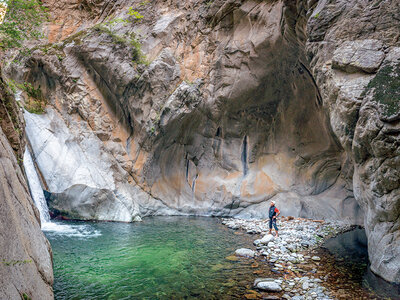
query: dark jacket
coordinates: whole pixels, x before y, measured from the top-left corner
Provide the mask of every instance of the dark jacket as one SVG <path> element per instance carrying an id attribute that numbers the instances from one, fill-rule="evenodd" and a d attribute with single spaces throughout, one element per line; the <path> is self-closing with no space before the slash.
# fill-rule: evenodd
<path id="1" fill-rule="evenodd" d="M 271 206 L 269 209 L 269 218 L 273 218 L 279 211 L 275 206 Z"/>

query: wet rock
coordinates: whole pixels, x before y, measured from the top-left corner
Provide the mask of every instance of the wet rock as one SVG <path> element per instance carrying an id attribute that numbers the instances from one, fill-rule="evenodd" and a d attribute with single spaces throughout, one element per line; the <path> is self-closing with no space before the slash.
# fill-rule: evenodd
<path id="1" fill-rule="evenodd" d="M 309 238 L 320 234 L 325 237 L 328 230 L 332 235 L 348 229 L 352 227 L 342 223 L 320 223 L 321 225 L 315 227 L 315 222 L 308 220 L 293 220 L 281 219 L 281 236 L 274 239 L 273 245 L 270 247 L 264 246 L 256 248 L 262 256 L 267 257 L 269 262 L 274 264 L 272 271 L 278 274 L 283 271 L 286 273 L 295 271 L 298 274 L 307 273 L 296 265 L 305 262 L 308 260 L 314 261 L 321 258 L 315 256 L 311 256 L 296 252 L 291 252 L 288 250 L 292 246 L 300 251 L 309 251 L 308 248 L 304 248 L 300 245 L 305 234 L 310 241 L 310 247 L 315 247 L 321 243 L 316 240 Z M 268 284 L 273 282 L 279 285 L 282 290 L 288 293 L 302 293 L 308 297 L 315 298 L 315 293 L 322 295 L 317 296 L 325 299 L 331 299 L 324 291 L 325 289 L 319 285 L 322 281 L 322 279 L 305 276 L 303 277 L 296 277 L 288 280 L 281 277 L 277 279 L 269 278 L 259 278 L 255 280 L 254 286 L 258 287 L 259 282 L 268 282 Z M 232 225 L 233 223 L 239 225 L 241 229 L 253 228 L 256 224 L 261 231 L 267 230 L 268 226 L 268 220 L 262 220 L 223 219 L 222 223 L 226 225 Z M 303 230 L 297 230 L 298 225 L 302 223 Z M 313 273 L 313 271 L 308 271 L 308 274 Z M 290 236 L 290 238 L 282 237 L 284 236 Z"/>
<path id="2" fill-rule="evenodd" d="M 259 289 L 264 291 L 273 292 L 278 292 L 282 291 L 282 289 L 279 283 L 278 283 L 272 279 L 268 279 L 268 278 L 266 279 L 256 279 L 255 283 L 254 281 L 254 286 Z"/>
<path id="3" fill-rule="evenodd" d="M 237 249 L 235 252 L 236 255 L 239 256 L 249 257 L 253 258 L 256 254 L 256 252 L 250 249 L 244 248 L 240 248 L 242 249 Z"/>
<path id="4" fill-rule="evenodd" d="M 316 261 L 320 261 L 321 260 L 320 257 L 316 256 L 314 256 L 313 255 L 312 260 Z"/>

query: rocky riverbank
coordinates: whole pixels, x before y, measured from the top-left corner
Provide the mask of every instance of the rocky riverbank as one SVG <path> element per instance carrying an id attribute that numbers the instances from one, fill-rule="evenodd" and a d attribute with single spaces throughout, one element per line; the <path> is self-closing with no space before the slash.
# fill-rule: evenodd
<path id="1" fill-rule="evenodd" d="M 320 247 L 327 239 L 354 228 L 353 226 L 339 222 L 326 222 L 319 220 L 313 220 L 289 217 L 278 219 L 279 237 L 269 234 L 268 220 L 223 219 L 222 223 L 232 229 L 255 235 L 254 245 L 250 247 L 236 250 L 235 255 L 247 259 L 254 259 L 258 263 L 269 264 L 272 272 L 276 276 L 262 277 L 262 273 L 255 272 L 253 287 L 246 296 L 247 299 L 292 299 L 296 300 L 305 299 L 353 299 L 357 295 L 356 299 L 373 299 L 373 295 L 359 287 L 345 286 L 342 281 L 346 276 L 337 276 L 337 270 L 333 270 L 328 262 L 331 257 L 321 251 Z"/>

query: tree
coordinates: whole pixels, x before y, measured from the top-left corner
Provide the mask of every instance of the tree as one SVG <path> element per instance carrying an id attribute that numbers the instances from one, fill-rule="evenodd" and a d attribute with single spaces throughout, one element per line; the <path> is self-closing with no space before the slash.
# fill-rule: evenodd
<path id="1" fill-rule="evenodd" d="M 40 26 L 43 22 L 47 20 L 48 16 L 46 9 L 39 0 L 0 0 L 0 3 L 7 8 L 4 20 L 0 25 L 0 49 L 5 50 L 11 48 L 21 48 L 24 40 L 29 39 L 36 39 L 41 37 Z"/>

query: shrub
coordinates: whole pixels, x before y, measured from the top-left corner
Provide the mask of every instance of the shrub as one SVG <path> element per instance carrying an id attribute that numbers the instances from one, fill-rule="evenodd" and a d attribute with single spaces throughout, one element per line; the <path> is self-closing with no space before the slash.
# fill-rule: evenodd
<path id="1" fill-rule="evenodd" d="M 134 19 L 135 21 L 144 18 L 144 16 L 139 13 L 139 12 L 135 10 L 131 7 L 129 7 L 128 11 L 128 15 Z"/>
<path id="2" fill-rule="evenodd" d="M 23 91 L 27 93 L 28 98 L 25 102 L 24 108 L 29 112 L 31 113 L 40 114 L 44 113 L 46 104 L 40 88 L 36 88 L 31 84 L 27 82 L 21 83 L 23 84 L 17 83 L 13 80 L 11 80 L 7 82 L 7 83 L 13 93 L 16 93 L 18 89 Z"/>
<path id="3" fill-rule="evenodd" d="M 5 17 L 3 21 L 0 25 L 0 48 L 4 50 L 10 48 L 18 48 L 22 47 L 22 42 L 27 39 L 36 39 L 42 37 L 42 33 L 40 32 L 39 27 L 42 23 L 48 19 L 48 15 L 45 8 L 44 8 L 39 0 L 2 0 L 3 6 L 7 6 Z"/>

